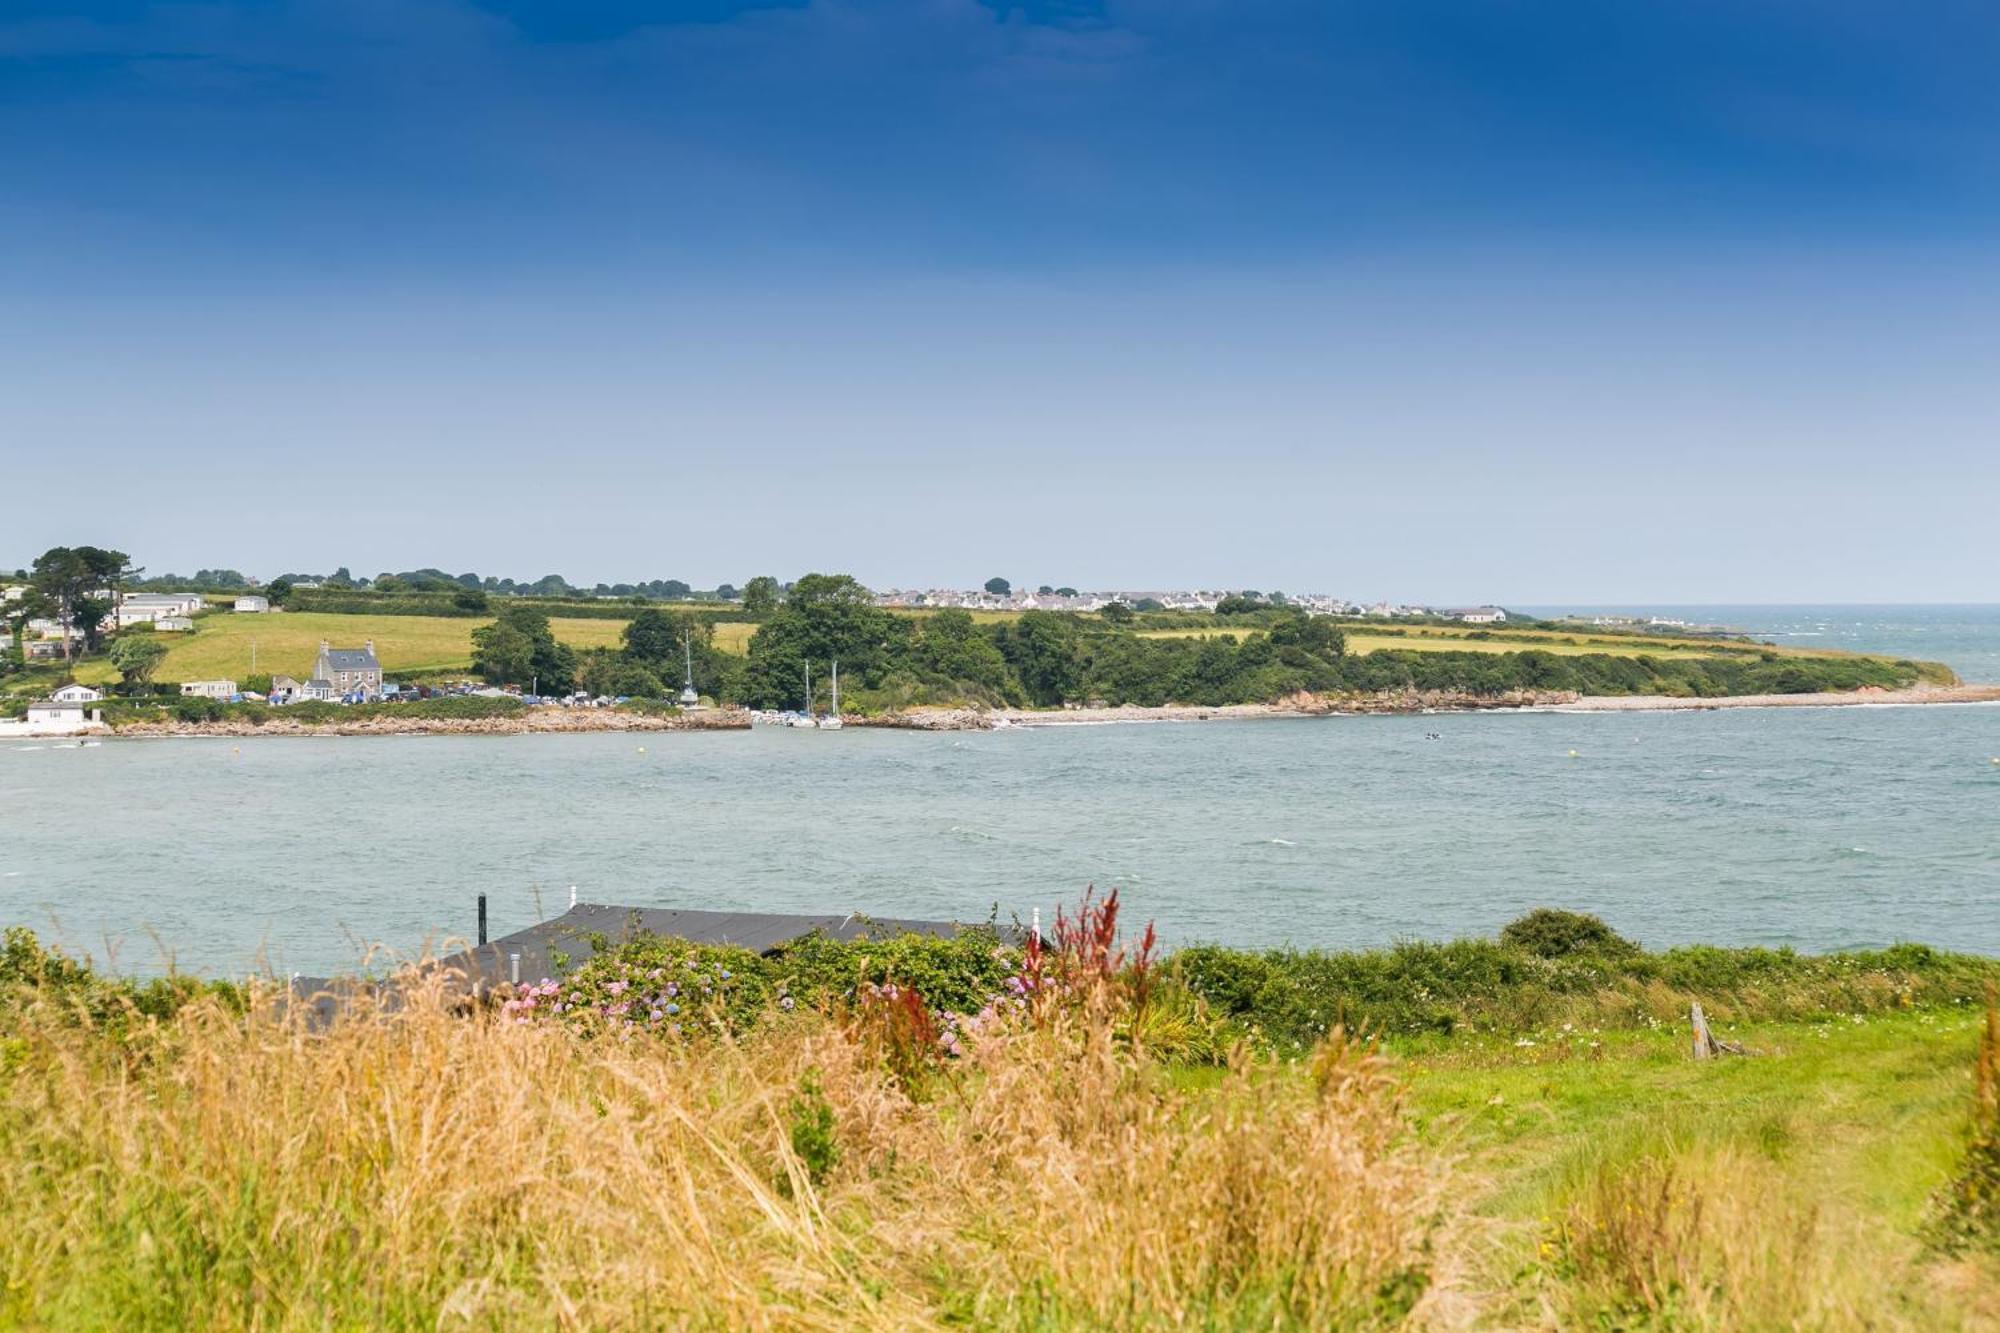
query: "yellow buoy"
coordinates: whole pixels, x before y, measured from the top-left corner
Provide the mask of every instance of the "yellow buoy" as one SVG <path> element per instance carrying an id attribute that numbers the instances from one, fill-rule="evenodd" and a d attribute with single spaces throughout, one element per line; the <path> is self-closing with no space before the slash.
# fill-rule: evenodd
<path id="1" fill-rule="evenodd" d="M 1579 753 L 1576 749 L 1571 749 L 1568 753 L 1569 757 L 1578 757 Z"/>
<path id="2" fill-rule="evenodd" d="M 637 752 L 641 754 L 646 753 L 646 747 L 642 746 L 637 747 Z"/>

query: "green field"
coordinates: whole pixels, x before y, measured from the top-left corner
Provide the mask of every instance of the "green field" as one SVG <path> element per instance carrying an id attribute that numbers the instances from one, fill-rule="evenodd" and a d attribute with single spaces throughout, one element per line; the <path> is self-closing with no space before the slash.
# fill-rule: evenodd
<path id="1" fill-rule="evenodd" d="M 163 680 L 240 679 L 259 673 L 308 676 L 323 640 L 337 647 L 357 647 L 371 638 L 389 678 L 466 670 L 471 662 L 471 632 L 487 621 L 465 618 L 384 615 L 370 616 L 285 612 L 260 615 L 214 614 L 197 619 L 194 633 L 159 635 L 170 649 L 156 676 Z M 579 648 L 616 646 L 625 622 L 599 619 L 557 619 L 550 622 L 559 640 Z M 107 659 L 98 657 L 79 665 L 76 675 L 87 683 L 114 681 L 118 675 Z"/>
<path id="2" fill-rule="evenodd" d="M 1363 628 L 1343 631 L 1348 652 L 1362 654 L 1383 650 L 1476 652 L 1502 654 L 1536 650 L 1566 656 L 1601 654 L 1686 658 L 1718 656 L 1746 651 L 1742 646 L 1702 640 L 1518 633 L 1512 638 L 1473 638 L 1474 631 L 1458 632 L 1427 627 L 1396 634 L 1372 633 Z M 1211 638 L 1230 634 L 1240 639 L 1255 630 L 1243 628 L 1204 628 L 1137 631 L 1144 638 Z"/>
<path id="3" fill-rule="evenodd" d="M 1979 1017 L 1972 1011 L 1933 1011 L 1748 1026 L 1728 1035 L 1752 1053 L 1704 1063 L 1689 1059 L 1685 1030 L 1650 1033 L 1540 1032 L 1525 1038 L 1460 1039 L 1401 1065 L 1423 1139 L 1458 1160 L 1474 1260 L 1467 1284 L 1489 1323 L 1520 1327 L 1554 1288 L 1567 1320 L 1607 1327 L 1655 1327 L 1593 1287 L 1630 1274 L 1598 1273 L 1605 1235 L 1659 1252 L 1636 1263 L 1663 1262 L 1671 1277 L 1724 1312 L 1659 1320 L 1660 1327 L 1970 1327 L 2000 1314 L 2000 1290 L 1989 1265 L 1949 1274 L 1917 1239 L 1932 1196 L 1949 1179 L 1963 1143 Z M 1577 1264 L 1580 1236 L 1594 1240 L 1592 1262 Z"/>

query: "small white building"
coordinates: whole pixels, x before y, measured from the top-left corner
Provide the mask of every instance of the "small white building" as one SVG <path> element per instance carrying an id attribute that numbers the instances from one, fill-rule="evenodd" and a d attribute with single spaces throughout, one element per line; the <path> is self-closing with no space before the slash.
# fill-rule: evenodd
<path id="1" fill-rule="evenodd" d="M 81 703 L 47 700 L 30 703 L 22 721 L 0 724 L 0 733 L 34 736 L 66 735 L 102 728 L 101 711 Z"/>
<path id="2" fill-rule="evenodd" d="M 195 624 L 191 618 L 176 616 L 166 616 L 155 619 L 152 623 L 155 632 L 192 632 Z"/>
<path id="3" fill-rule="evenodd" d="M 47 640 L 60 640 L 66 637 L 73 641 L 82 641 L 85 636 L 81 628 L 72 625 L 66 632 L 58 619 L 47 617 L 37 617 L 26 620 L 24 630 L 27 635 Z"/>
<path id="4" fill-rule="evenodd" d="M 1505 611 L 1494 607 L 1480 607 L 1478 608 L 1463 608 L 1447 610 L 1442 614 L 1447 618 L 1469 624 L 1488 624 L 1504 622 L 1507 618 Z"/>
<path id="5" fill-rule="evenodd" d="M 179 690 L 183 696 L 201 697 L 214 699 L 227 700 L 238 693 L 237 683 L 231 679 L 183 682 Z"/>
<path id="6" fill-rule="evenodd" d="M 104 698 L 102 692 L 92 687 L 72 682 L 61 687 L 52 692 L 51 697 L 52 702 L 75 704 L 99 702 Z"/>
<path id="7" fill-rule="evenodd" d="M 205 603 L 202 595 L 190 593 L 161 594 L 157 593 L 134 593 L 123 596 L 119 601 L 116 616 L 116 628 L 123 628 L 136 624 L 154 622 L 163 617 L 189 617 L 203 609 Z"/>
<path id="8" fill-rule="evenodd" d="M 236 597 L 233 604 L 233 610 L 238 613 L 265 613 L 270 611 L 270 605 L 268 598 L 261 596 L 247 596 Z"/>

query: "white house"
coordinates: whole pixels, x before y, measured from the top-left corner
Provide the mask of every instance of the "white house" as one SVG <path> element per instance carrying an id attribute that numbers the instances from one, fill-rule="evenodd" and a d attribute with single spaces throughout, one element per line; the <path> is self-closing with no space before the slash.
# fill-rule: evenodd
<path id="1" fill-rule="evenodd" d="M 235 680 L 214 680 L 185 682 L 180 686 L 181 695 L 226 700 L 239 693 Z"/>
<path id="2" fill-rule="evenodd" d="M 152 622 L 162 617 L 188 617 L 203 609 L 205 603 L 202 595 L 190 593 L 134 593 L 125 595 L 120 599 L 117 611 L 117 628 L 124 628 L 134 624 Z"/>
<path id="3" fill-rule="evenodd" d="M 102 726 L 101 711 L 79 703 L 48 700 L 30 703 L 21 722 L 0 722 L 0 734 L 30 735 L 65 735 L 94 729 Z"/>
<path id="4" fill-rule="evenodd" d="M 155 619 L 152 623 L 155 632 L 191 632 L 194 627 L 193 619 L 182 616 L 164 616 Z"/>
<path id="5" fill-rule="evenodd" d="M 52 702 L 74 704 L 98 702 L 104 698 L 102 692 L 91 687 L 73 682 L 54 690 L 51 696 Z"/>
<path id="6" fill-rule="evenodd" d="M 1470 624 L 1487 624 L 1505 622 L 1506 614 L 1503 610 L 1493 607 L 1449 609 L 1442 614 L 1447 618 Z"/>
<path id="7" fill-rule="evenodd" d="M 233 606 L 233 610 L 238 613 L 266 613 L 271 609 L 268 598 L 261 596 L 242 596 L 235 599 Z"/>

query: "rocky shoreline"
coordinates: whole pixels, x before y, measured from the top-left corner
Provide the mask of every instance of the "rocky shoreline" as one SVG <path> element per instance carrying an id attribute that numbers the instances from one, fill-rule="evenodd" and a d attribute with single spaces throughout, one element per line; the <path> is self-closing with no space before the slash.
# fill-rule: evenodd
<path id="1" fill-rule="evenodd" d="M 737 709 L 708 710 L 667 716 L 620 712 L 610 709 L 570 709 L 542 708 L 509 717 L 466 719 L 377 716 L 351 721 L 334 721 L 312 724 L 273 717 L 260 725 L 236 719 L 202 723 L 168 720 L 123 724 L 113 734 L 123 737 L 394 736 L 477 734 L 500 735 L 605 732 L 640 733 L 734 730 L 747 730 L 751 724 L 748 712 Z"/>
<path id="2" fill-rule="evenodd" d="M 1274 702 L 1261 704 L 1068 707 L 1048 710 L 1010 709 L 918 709 L 860 723 L 902 729 L 951 731 L 1135 723 L 1314 717 L 1374 714 L 1410 714 L 1551 708 L 1576 701 L 1580 696 L 1568 691 L 1511 691 L 1497 696 L 1445 691 L 1400 691 L 1366 695 L 1317 695 L 1302 693 Z"/>
<path id="3" fill-rule="evenodd" d="M 1709 710 L 1732 708 L 1871 706 L 2000 703 L 2000 684 L 1961 684 L 1892 690 L 1874 687 L 1842 692 L 1688 698 L 1664 696 L 1585 696 L 1569 691 L 1515 691 L 1500 695 L 1408 691 L 1369 695 L 1298 695 L 1269 704 L 1084 707 L 1044 710 L 920 709 L 858 724 L 921 730 L 987 730 L 1024 727 L 1392 714 L 1459 713 L 1487 711 L 1612 712 Z"/>
<path id="4" fill-rule="evenodd" d="M 1849 692 L 1683 698 L 1660 696 L 1581 696 L 1569 691 L 1515 691 L 1493 696 L 1444 691 L 1407 691 L 1368 695 L 1297 695 L 1265 704 L 1074 707 L 1051 710 L 946 708 L 913 709 L 881 716 L 846 718 L 848 726 L 925 731 L 981 731 L 1011 728 L 1394 714 L 1457 713 L 1489 711 L 1615 712 L 1704 710 L 1748 708 L 2000 703 L 2000 684 L 1915 687 L 1898 691 L 1871 687 Z M 75 733 L 127 737 L 175 737 L 504 735 L 605 732 L 631 733 L 747 730 L 753 725 L 748 711 L 733 708 L 665 716 L 598 710 L 539 709 L 513 717 L 472 719 L 402 718 L 381 715 L 351 722 L 299 723 L 276 717 L 258 725 L 238 720 L 210 722 L 152 721 Z"/>

